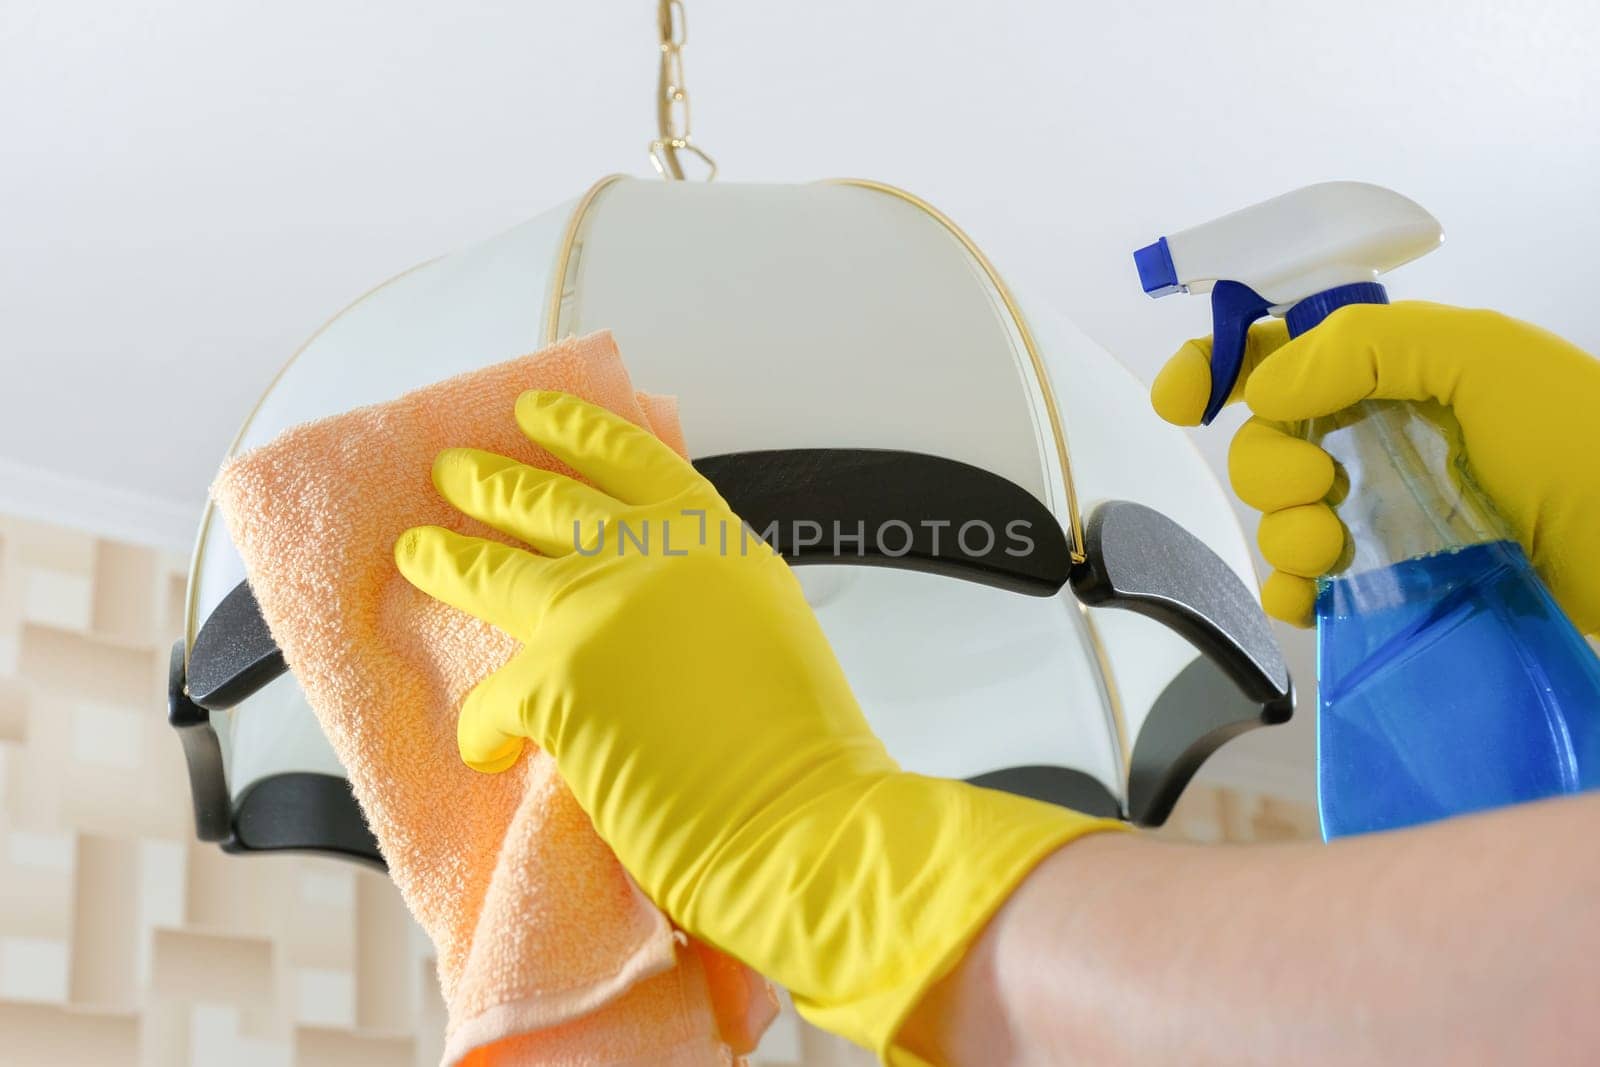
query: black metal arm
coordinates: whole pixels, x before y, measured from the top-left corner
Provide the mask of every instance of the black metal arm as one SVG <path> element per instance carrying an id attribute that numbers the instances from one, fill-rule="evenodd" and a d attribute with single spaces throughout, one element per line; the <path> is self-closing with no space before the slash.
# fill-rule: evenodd
<path id="1" fill-rule="evenodd" d="M 1072 572 L 1073 590 L 1085 604 L 1126 609 L 1153 618 L 1185 637 L 1207 657 L 1179 675 L 1152 708 L 1134 742 L 1128 790 L 1130 819 L 1142 825 L 1160 825 L 1199 766 L 1225 741 L 1253 727 L 1288 721 L 1294 707 L 1294 691 L 1286 665 L 1253 593 L 1220 557 L 1193 535 L 1162 514 L 1140 504 L 1116 500 L 1099 506 L 1085 524 L 1086 562 Z M 1214 684 L 1218 671 L 1234 684 L 1232 689 Z"/>
<path id="2" fill-rule="evenodd" d="M 1085 524 L 1087 563 L 1073 570 L 1066 538 L 1049 510 L 1022 487 L 974 466 L 921 453 L 856 449 L 803 449 L 737 453 L 703 458 L 696 463 L 742 519 L 793 564 L 840 563 L 920 570 L 1036 596 L 1052 596 L 1069 580 L 1084 603 L 1146 613 L 1184 636 L 1209 658 L 1183 672 L 1156 703 L 1134 743 L 1126 809 L 1084 772 L 1047 763 L 994 770 L 975 782 L 1151 825 L 1160 824 L 1199 765 L 1227 739 L 1251 727 L 1287 720 L 1294 702 L 1286 668 L 1251 592 L 1215 553 L 1172 521 L 1144 506 L 1116 500 L 1100 505 Z M 217 741 L 206 710 L 232 707 L 287 670 L 247 583 L 240 583 L 205 621 L 190 652 L 185 677 L 182 643 L 174 652 L 170 719 L 184 741 L 201 840 L 219 840 L 232 852 L 292 847 L 382 863 L 346 782 L 325 775 L 295 774 L 263 779 L 230 805 Z"/>

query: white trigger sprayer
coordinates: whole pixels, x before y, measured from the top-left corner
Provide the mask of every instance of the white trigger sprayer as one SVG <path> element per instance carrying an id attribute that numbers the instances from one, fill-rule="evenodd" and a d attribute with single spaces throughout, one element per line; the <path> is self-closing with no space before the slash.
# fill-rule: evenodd
<path id="1" fill-rule="evenodd" d="M 1331 453 L 1343 476 L 1330 501 L 1348 533 L 1345 553 L 1319 585 L 1316 606 L 1319 647 L 1318 787 L 1325 837 L 1390 828 L 1600 785 L 1600 661 L 1561 611 L 1465 465 L 1458 424 L 1442 406 L 1370 399 L 1303 426 L 1304 437 Z M 1432 251 L 1443 239 L 1438 220 L 1412 200 L 1374 184 L 1330 182 L 1308 186 L 1161 239 L 1133 253 L 1143 287 L 1151 296 L 1210 292 L 1213 316 L 1212 384 L 1202 423 L 1210 424 L 1236 385 L 1250 324 L 1268 314 L 1283 316 L 1293 339 L 1346 305 L 1389 303 L 1379 275 Z"/>
<path id="2" fill-rule="evenodd" d="M 1352 303 L 1388 303 L 1378 276 L 1436 249 L 1444 238 L 1439 222 L 1416 202 L 1379 186 L 1354 182 L 1329 182 L 1308 186 L 1164 238 L 1134 254 L 1145 292 L 1157 297 L 1174 293 L 1211 294 L 1213 314 L 1212 392 L 1201 422 L 1209 425 L 1230 394 L 1239 373 L 1249 324 L 1270 313 L 1287 318 L 1292 336 L 1305 332 L 1339 307 Z"/>

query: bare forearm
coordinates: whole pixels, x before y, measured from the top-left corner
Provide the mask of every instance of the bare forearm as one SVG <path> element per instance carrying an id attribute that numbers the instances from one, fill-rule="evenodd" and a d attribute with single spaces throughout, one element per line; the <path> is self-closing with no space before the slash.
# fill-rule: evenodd
<path id="1" fill-rule="evenodd" d="M 910 1037 L 932 1060 L 954 1064 L 1139 1063 L 1591 1063 L 1600 1045 L 1600 1013 L 1593 1008 L 1600 968 L 1600 795 L 1540 804 L 1415 830 L 1321 845 L 1201 847 L 1108 834 L 1079 841 L 1050 858 L 1027 879 L 974 946 L 962 966 L 934 991 L 911 1024 Z"/>

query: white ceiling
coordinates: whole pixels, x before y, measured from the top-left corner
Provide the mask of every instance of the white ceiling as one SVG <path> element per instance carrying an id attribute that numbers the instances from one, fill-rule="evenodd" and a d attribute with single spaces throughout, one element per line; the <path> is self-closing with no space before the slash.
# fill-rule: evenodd
<path id="1" fill-rule="evenodd" d="M 552 3 L 173 0 L 160 5 L 10 0 L 0 7 L 0 458 L 195 506 L 242 414 L 300 339 L 375 280 L 534 214 L 611 170 L 641 171 L 653 121 L 654 2 Z M 1436 211 L 1450 235 L 1445 249 L 1396 280 L 1401 293 L 1504 307 L 1600 348 L 1600 305 L 1591 292 L 1600 237 L 1600 8 L 1584 0 L 1181 4 L 750 2 L 688 0 L 692 39 L 686 57 L 697 133 L 733 180 L 800 180 L 848 173 L 890 180 L 923 193 L 969 228 L 1012 278 L 1061 308 L 1147 378 L 1178 339 L 1205 327 L 1201 301 L 1147 302 L 1134 284 L 1128 250 L 1157 234 L 1306 181 L 1345 175 L 1392 184 Z"/>

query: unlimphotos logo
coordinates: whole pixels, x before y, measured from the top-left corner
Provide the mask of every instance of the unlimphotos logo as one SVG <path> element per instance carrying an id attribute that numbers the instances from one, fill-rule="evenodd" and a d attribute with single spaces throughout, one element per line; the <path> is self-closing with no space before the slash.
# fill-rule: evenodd
<path id="1" fill-rule="evenodd" d="M 693 523 L 665 519 L 601 520 L 591 525 L 573 521 L 573 548 L 580 555 L 592 558 L 601 554 L 683 556 L 693 550 L 710 549 L 721 555 L 747 555 L 755 543 L 763 543 L 774 550 L 839 558 L 904 557 L 915 551 L 932 555 L 949 554 L 952 543 L 962 554 L 973 558 L 991 555 L 997 548 L 1014 559 L 1029 556 L 1035 549 L 1030 520 L 1013 519 L 999 529 L 990 521 L 975 519 L 959 523 L 944 519 L 886 520 L 869 529 L 864 519 L 850 525 L 836 520 L 828 524 L 809 519 L 775 520 L 759 531 L 742 521 L 711 520 L 703 509 L 684 509 L 679 515 Z"/>

